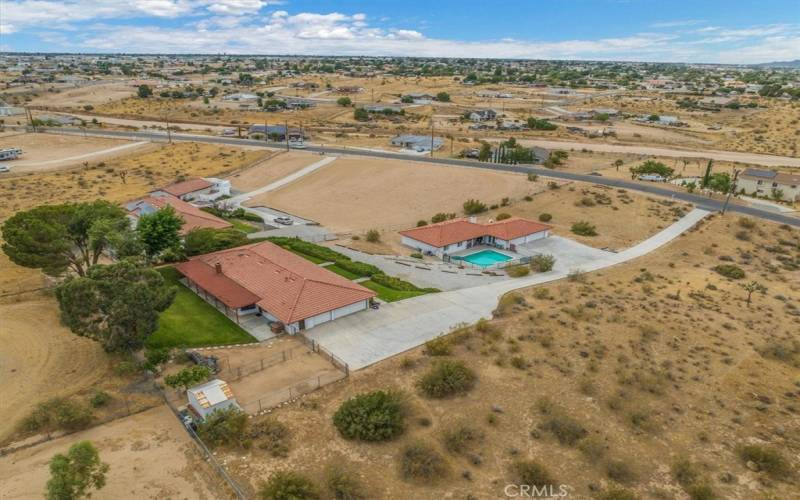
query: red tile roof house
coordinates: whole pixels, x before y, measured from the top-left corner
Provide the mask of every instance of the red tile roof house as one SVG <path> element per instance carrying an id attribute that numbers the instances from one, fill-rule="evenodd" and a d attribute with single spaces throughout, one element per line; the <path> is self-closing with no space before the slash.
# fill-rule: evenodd
<path id="1" fill-rule="evenodd" d="M 128 216 L 131 220 L 133 228 L 135 227 L 141 215 L 150 214 L 167 206 L 172 206 L 176 213 L 183 218 L 184 223 L 179 234 L 184 235 L 193 229 L 202 228 L 208 228 L 221 229 L 233 227 L 231 223 L 204 211 L 174 196 L 165 193 L 163 194 L 154 194 L 149 197 L 125 204 L 125 207 L 128 211 Z"/>
<path id="2" fill-rule="evenodd" d="M 548 237 L 551 226 L 521 218 L 514 217 L 500 221 L 483 224 L 477 223 L 474 218 L 468 219 L 456 219 L 407 230 L 400 232 L 402 243 L 423 253 L 441 257 L 479 245 L 493 246 L 514 252 L 517 246 Z"/>
<path id="3" fill-rule="evenodd" d="M 171 184 L 151 193 L 156 195 L 169 194 L 185 201 L 212 202 L 223 196 L 229 196 L 231 186 L 230 181 L 216 178 L 197 178 Z"/>
<path id="4" fill-rule="evenodd" d="M 186 278 L 189 288 L 213 301 L 237 321 L 243 315 L 259 313 L 271 322 L 280 321 L 289 333 L 295 333 L 344 316 L 369 308 L 370 301 L 376 294 L 372 291 L 348 280 L 270 242 L 261 242 L 194 257 L 188 261 L 177 265 L 176 269 Z"/>

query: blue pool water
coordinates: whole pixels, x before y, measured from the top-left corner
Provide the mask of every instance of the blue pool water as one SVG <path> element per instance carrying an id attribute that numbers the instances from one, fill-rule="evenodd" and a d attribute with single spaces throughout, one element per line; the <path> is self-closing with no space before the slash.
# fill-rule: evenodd
<path id="1" fill-rule="evenodd" d="M 464 256 L 463 260 L 482 267 L 487 267 L 497 263 L 507 261 L 512 259 L 512 257 L 506 255 L 492 250 L 483 250 L 478 252 Z"/>

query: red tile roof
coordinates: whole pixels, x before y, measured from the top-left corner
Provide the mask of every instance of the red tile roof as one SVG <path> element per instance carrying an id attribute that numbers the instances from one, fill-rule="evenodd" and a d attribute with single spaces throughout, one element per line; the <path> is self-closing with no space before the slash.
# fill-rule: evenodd
<path id="1" fill-rule="evenodd" d="M 197 178 L 171 184 L 161 189 L 161 190 L 173 195 L 179 197 L 192 192 L 201 190 L 212 186 L 212 183 L 202 178 Z"/>
<path id="2" fill-rule="evenodd" d="M 475 223 L 465 219 L 456 219 L 402 231 L 400 234 L 435 247 L 440 247 L 483 236 L 493 236 L 506 241 L 539 232 L 549 230 L 551 226 L 521 218 L 514 217 L 505 220 L 484 224 Z"/>
<path id="3" fill-rule="evenodd" d="M 212 214 L 203 211 L 191 204 L 170 195 L 163 196 L 152 196 L 138 201 L 128 205 L 129 209 L 129 213 L 137 217 L 141 215 L 141 210 L 143 205 L 148 204 L 157 209 L 161 209 L 168 205 L 173 207 L 176 213 L 183 218 L 184 224 L 181 229 L 180 233 L 185 234 L 194 229 L 201 228 L 207 228 L 222 229 L 232 227 L 232 224 Z"/>
<path id="4" fill-rule="evenodd" d="M 292 323 L 345 306 L 369 299 L 376 295 L 373 291 L 350 281 L 270 242 L 262 242 L 198 256 L 175 267 L 184 275 L 215 296 L 229 307 L 237 308 L 254 303 L 286 324 Z M 216 264 L 221 265 L 221 273 L 216 272 Z"/>

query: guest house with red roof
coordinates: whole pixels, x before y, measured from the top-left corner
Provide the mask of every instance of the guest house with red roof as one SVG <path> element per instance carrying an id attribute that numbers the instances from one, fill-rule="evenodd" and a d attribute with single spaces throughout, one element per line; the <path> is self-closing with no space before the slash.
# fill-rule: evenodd
<path id="1" fill-rule="evenodd" d="M 168 194 L 184 201 L 192 201 L 206 203 L 215 201 L 224 196 L 230 196 L 231 185 L 229 180 L 213 178 L 195 178 L 179 182 L 174 183 L 152 192 L 151 194 L 158 195 Z"/>
<path id="2" fill-rule="evenodd" d="M 185 277 L 187 286 L 225 310 L 227 314 L 237 320 L 243 315 L 258 314 L 264 317 L 266 322 L 281 322 L 289 333 L 295 333 L 368 308 L 371 300 L 377 294 L 370 290 L 267 241 L 197 256 L 175 267 Z"/>
<path id="3" fill-rule="evenodd" d="M 483 245 L 502 249 L 514 252 L 517 246 L 532 242 L 549 236 L 550 226 L 522 218 L 513 217 L 508 219 L 483 224 L 477 223 L 474 218 L 466 219 L 455 219 L 406 230 L 400 232 L 402 243 L 422 253 L 444 257 L 479 245 Z"/>
<path id="4" fill-rule="evenodd" d="M 223 229 L 232 227 L 231 223 L 204 211 L 195 206 L 169 194 L 157 192 L 148 197 L 124 205 L 128 212 L 128 216 L 131 220 L 134 228 L 137 224 L 140 216 L 153 213 L 170 205 L 184 222 L 179 234 L 184 235 L 193 229 L 204 228 Z"/>

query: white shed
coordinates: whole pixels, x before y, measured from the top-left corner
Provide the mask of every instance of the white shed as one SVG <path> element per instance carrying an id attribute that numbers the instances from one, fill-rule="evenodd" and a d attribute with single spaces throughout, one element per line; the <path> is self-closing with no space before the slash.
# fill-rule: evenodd
<path id="1" fill-rule="evenodd" d="M 218 379 L 214 379 L 205 383 L 187 390 L 187 394 L 189 405 L 195 414 L 204 419 L 213 412 L 219 410 L 224 410 L 233 407 L 241 410 L 228 384 L 224 381 Z"/>

